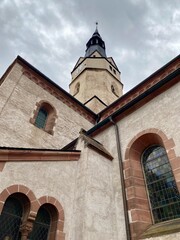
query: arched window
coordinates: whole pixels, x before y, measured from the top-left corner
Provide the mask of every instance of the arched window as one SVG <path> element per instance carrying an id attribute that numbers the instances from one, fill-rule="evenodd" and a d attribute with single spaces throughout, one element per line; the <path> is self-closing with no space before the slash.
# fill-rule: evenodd
<path id="1" fill-rule="evenodd" d="M 118 97 L 119 97 L 118 94 L 118 90 L 116 85 L 114 84 L 111 85 L 111 90 L 114 95 Z"/>
<path id="2" fill-rule="evenodd" d="M 32 232 L 30 233 L 29 240 L 47 240 L 48 238 L 50 227 L 51 222 L 51 218 L 49 213 L 47 209 L 46 208 L 42 206 L 39 210 L 36 217 L 33 228 Z"/>
<path id="3" fill-rule="evenodd" d="M 0 216 L 0 239 L 5 240 L 19 240 L 21 239 L 19 229 L 21 224 L 21 220 L 23 211 L 23 208 L 19 200 L 16 198 L 12 196 L 10 196 L 6 201 L 3 208 L 2 212 Z"/>
<path id="4" fill-rule="evenodd" d="M 48 133 L 53 135 L 54 132 L 53 129 L 55 125 L 55 121 L 57 117 L 56 111 L 54 107 L 50 104 L 49 103 L 44 101 L 39 101 L 41 102 L 37 103 L 36 104 L 37 107 L 35 111 L 34 109 L 34 113 L 33 117 L 29 121 L 37 127 L 44 130 L 44 131 L 48 132 Z"/>
<path id="5" fill-rule="evenodd" d="M 37 116 L 35 122 L 35 126 L 37 126 L 39 128 L 44 128 L 45 126 L 48 115 L 47 111 L 43 107 L 41 108 L 40 108 Z"/>
<path id="6" fill-rule="evenodd" d="M 142 160 L 144 171 L 145 178 L 152 212 L 153 214 L 155 224 L 156 223 L 173 219 L 180 218 L 180 197 L 169 161 L 165 150 L 162 146 L 156 145 L 152 146 L 145 150 L 142 156 Z"/>
<path id="7" fill-rule="evenodd" d="M 76 83 L 74 91 L 74 96 L 79 92 L 80 88 L 80 83 L 78 83 L 80 82 Z"/>

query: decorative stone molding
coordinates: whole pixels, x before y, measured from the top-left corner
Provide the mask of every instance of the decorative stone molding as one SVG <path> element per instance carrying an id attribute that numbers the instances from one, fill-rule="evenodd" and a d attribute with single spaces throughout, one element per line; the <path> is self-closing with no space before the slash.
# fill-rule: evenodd
<path id="1" fill-rule="evenodd" d="M 15 193 L 20 193 L 24 194 L 28 199 L 30 203 L 31 202 L 35 200 L 36 198 L 33 192 L 27 187 L 23 185 L 12 185 L 3 190 L 0 194 L 0 213 L 1 213 L 5 202 L 7 198 L 11 195 Z"/>
<path id="2" fill-rule="evenodd" d="M 28 235 L 29 235 L 33 228 L 33 222 L 31 221 L 26 221 L 28 222 L 24 222 L 21 226 L 20 228 L 21 236 L 21 240 L 27 240 L 28 239 Z"/>
<path id="3" fill-rule="evenodd" d="M 0 148 L 0 170 L 3 171 L 4 166 L 6 162 L 16 162 L 39 161 L 49 161 L 47 162 L 54 161 L 78 161 L 80 157 L 81 152 L 77 150 L 71 151 L 67 151 L 69 152 L 58 150 L 60 151 L 46 150 L 26 149 L 16 149 L 4 148 Z M 1 168 L 1 164 L 2 162 L 2 166 Z"/>
<path id="4" fill-rule="evenodd" d="M 65 238 L 65 234 L 63 233 L 64 223 L 64 211 L 60 203 L 53 197 L 48 196 L 44 196 L 40 198 L 39 197 L 38 201 L 40 205 L 39 209 L 42 206 L 46 207 L 47 211 L 48 209 L 51 215 L 51 224 L 49 236 L 50 240 L 59 239 L 58 236 L 59 235 L 61 234 L 61 239 L 64 240 Z M 56 229 L 56 231 L 53 230 Z"/>

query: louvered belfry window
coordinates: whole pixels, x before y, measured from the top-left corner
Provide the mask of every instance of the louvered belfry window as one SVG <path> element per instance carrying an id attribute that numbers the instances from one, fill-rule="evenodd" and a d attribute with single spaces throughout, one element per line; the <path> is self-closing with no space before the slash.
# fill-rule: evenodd
<path id="1" fill-rule="evenodd" d="M 43 207 L 41 207 L 38 212 L 36 217 L 32 232 L 31 233 L 29 237 L 29 240 L 46 240 L 48 239 L 48 235 L 50 227 L 51 220 L 49 212 Z"/>
<path id="2" fill-rule="evenodd" d="M 48 113 L 45 108 L 40 108 L 37 116 L 35 122 L 35 126 L 39 127 L 37 128 L 43 128 L 41 129 L 45 128 L 46 120 L 47 122 Z"/>
<path id="3" fill-rule="evenodd" d="M 20 240 L 21 238 L 19 230 L 21 222 L 22 215 L 23 211 L 22 206 L 18 199 L 17 199 L 13 197 L 9 197 L 6 201 L 3 208 L 2 212 L 0 216 L 0 239 L 3 240 Z"/>
<path id="4" fill-rule="evenodd" d="M 161 146 L 150 146 L 143 154 L 142 157 L 142 161 L 144 169 L 144 173 L 146 181 L 149 198 L 154 219 L 155 224 L 156 223 L 173 219 L 180 218 L 180 196 L 174 177 L 165 149 Z"/>

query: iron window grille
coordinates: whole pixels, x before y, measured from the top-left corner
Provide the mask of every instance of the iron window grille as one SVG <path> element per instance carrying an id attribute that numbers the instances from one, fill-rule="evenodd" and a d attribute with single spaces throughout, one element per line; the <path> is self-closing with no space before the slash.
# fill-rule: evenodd
<path id="1" fill-rule="evenodd" d="M 48 239 L 48 235 L 50 227 L 51 220 L 49 212 L 45 209 L 46 208 L 41 207 L 38 212 L 36 217 L 32 232 L 30 233 L 29 240 L 46 240 Z"/>
<path id="2" fill-rule="evenodd" d="M 3 208 L 2 212 L 0 216 L 0 239 L 3 240 L 20 240 L 21 238 L 19 230 L 21 222 L 22 215 L 23 211 L 22 206 L 18 199 L 17 199 L 13 197 L 9 197 L 6 201 Z"/>

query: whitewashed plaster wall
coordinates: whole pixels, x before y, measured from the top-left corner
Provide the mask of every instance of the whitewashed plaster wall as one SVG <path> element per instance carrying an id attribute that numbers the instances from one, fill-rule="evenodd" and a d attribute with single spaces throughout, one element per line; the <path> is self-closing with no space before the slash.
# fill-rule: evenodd
<path id="1" fill-rule="evenodd" d="M 150 240 L 176 240 L 180 239 L 180 233 L 173 233 L 175 234 L 170 234 L 157 237 L 149 238 L 147 239 Z"/>
<path id="2" fill-rule="evenodd" d="M 109 152 L 113 157 L 111 171 L 112 169 L 112 174 L 113 194 L 113 199 L 115 211 L 115 223 L 114 227 L 115 231 L 115 239 L 127 240 L 125 222 L 124 211 L 121 182 L 120 175 L 119 162 L 117 150 L 116 139 L 115 130 L 113 125 L 95 137 L 96 141 L 97 140 L 104 145 L 104 146 Z"/>
<path id="3" fill-rule="evenodd" d="M 72 140 L 76 138 L 81 128 L 88 129 L 93 125 L 90 122 L 59 100 L 42 88 L 22 74 L 22 68 L 19 64 L 15 64 L 15 65 L 0 87 L 0 125 L 1 131 L 0 146 L 26 147 L 43 148 L 61 148 Z M 42 100 L 46 100 L 54 106 L 57 111 L 58 118 L 57 118 L 53 136 L 36 127 L 29 122 L 30 118 L 33 117 L 33 112 L 36 108 L 36 103 Z"/>
<path id="4" fill-rule="evenodd" d="M 125 157 L 125 152 L 130 141 L 139 133 L 145 130 L 152 128 L 156 128 L 160 130 L 166 134 L 167 138 L 172 138 L 175 143 L 174 149 L 177 156 L 180 156 L 180 119 L 179 115 L 180 111 L 180 106 L 179 102 L 180 96 L 180 82 L 169 89 L 146 104 L 118 122 L 118 126 L 119 130 L 121 145 L 122 157 L 124 161 Z M 113 176 L 115 197 L 117 193 L 116 209 L 117 221 L 118 222 L 117 226 L 122 226 L 117 231 L 119 235 L 117 239 L 124 239 L 121 236 L 125 230 L 124 225 L 124 221 L 122 203 L 121 187 L 119 175 L 119 169 L 116 150 L 116 142 L 114 138 L 114 126 L 112 126 L 107 129 L 95 137 L 99 141 L 100 141 L 113 156 L 114 157 L 113 164 Z M 163 235 L 165 236 L 151 238 L 151 240 L 159 240 L 180 239 L 180 233 L 177 233 L 169 235 Z"/>
<path id="5" fill-rule="evenodd" d="M 115 190 L 114 183 L 115 180 L 113 174 L 114 162 L 104 157 L 95 151 L 83 146 L 84 144 L 83 142 L 79 142 L 78 146 L 77 144 L 78 149 L 83 149 L 80 160 L 78 162 L 77 179 L 75 195 L 75 199 L 74 216 L 77 216 L 74 226 L 74 236 L 73 240 L 77 240 L 81 239 L 86 240 L 115 240 L 119 239 L 126 240 L 126 237 L 124 227 L 124 222 L 121 203 L 121 196 L 119 196 Z M 117 224 L 117 207 L 117 200 L 119 205 L 118 208 L 121 208 L 121 217 L 118 218 L 122 218 L 121 224 Z M 118 227 L 120 232 L 122 233 L 118 234 Z M 118 187 L 119 185 L 119 178 L 118 180 Z"/>
<path id="6" fill-rule="evenodd" d="M 121 120 L 118 124 L 119 126 L 119 130 L 121 141 L 122 152 L 123 160 L 125 153 L 126 149 L 129 143 L 133 138 L 137 134 L 143 131 L 151 128 L 155 128 L 160 130 L 166 135 L 168 139 L 172 137 L 175 143 L 175 147 L 174 149 L 177 156 L 180 156 L 180 136 L 179 138 L 180 132 L 180 116 L 179 118 L 180 110 L 180 106 L 179 102 L 180 96 L 180 83 L 177 83 L 163 93 L 156 97 L 152 100 L 129 115 Z"/>

